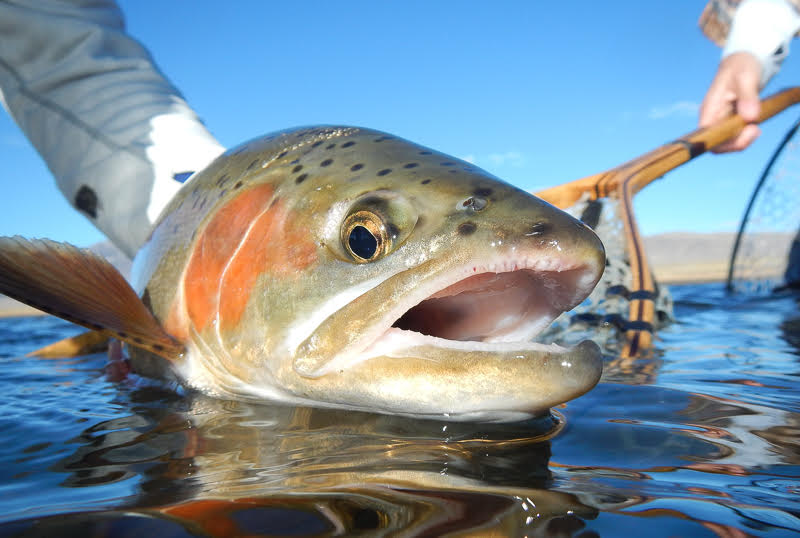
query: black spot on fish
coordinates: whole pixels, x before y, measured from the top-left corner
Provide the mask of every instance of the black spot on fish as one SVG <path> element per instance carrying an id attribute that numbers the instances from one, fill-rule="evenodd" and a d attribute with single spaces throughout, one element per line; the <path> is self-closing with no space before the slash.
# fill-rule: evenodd
<path id="1" fill-rule="evenodd" d="M 379 176 L 384 176 L 389 174 L 393 171 L 390 169 L 382 169 L 376 174 Z"/>
<path id="2" fill-rule="evenodd" d="M 292 169 L 292 173 L 296 173 L 302 170 L 303 166 L 301 165 L 297 165 Z"/>
<path id="3" fill-rule="evenodd" d="M 493 192 L 494 191 L 490 188 L 486 187 L 477 187 L 473 192 L 474 196 L 485 197 L 490 197 Z"/>
<path id="4" fill-rule="evenodd" d="M 539 236 L 548 233 L 552 230 L 552 225 L 549 223 L 544 221 L 540 221 L 533 224 L 525 235 L 528 236 Z"/>
<path id="5" fill-rule="evenodd" d="M 352 171 L 356 171 L 361 170 L 364 166 L 364 165 L 360 163 L 354 165 L 349 169 Z"/>
<path id="6" fill-rule="evenodd" d="M 378 143 L 386 140 L 390 140 L 394 137 L 384 135 L 376 139 L 374 139 L 374 142 Z"/>
<path id="7" fill-rule="evenodd" d="M 300 160 L 299 158 L 297 159 L 292 160 L 289 164 L 298 164 Z"/>
<path id="8" fill-rule="evenodd" d="M 295 179 L 296 184 L 299 184 L 302 183 L 306 178 L 307 180 L 308 174 L 303 173 L 305 174 L 302 174 Z"/>
<path id="9" fill-rule="evenodd" d="M 327 148 L 324 149 L 328 150 L 332 149 L 336 147 L 336 144 L 334 143 L 332 143 L 325 147 Z"/>
<path id="10" fill-rule="evenodd" d="M 429 179 L 425 179 L 421 181 L 421 184 L 428 184 L 433 180 Z"/>
<path id="11" fill-rule="evenodd" d="M 97 218 L 98 198 L 94 190 L 83 184 L 76 194 L 74 203 L 77 208 L 93 218 Z"/>
<path id="12" fill-rule="evenodd" d="M 238 189 L 242 187 L 243 186 L 243 182 L 242 181 L 238 181 L 234 186 L 233 188 L 236 189 Z"/>
<path id="13" fill-rule="evenodd" d="M 277 158 L 280 158 L 278 159 L 285 157 L 288 153 L 288 151 L 284 151 L 280 153 Z"/>
<path id="14" fill-rule="evenodd" d="M 259 160 L 260 159 L 255 159 L 248 165 L 247 169 L 248 171 L 251 170 L 258 164 Z"/>
<path id="15" fill-rule="evenodd" d="M 448 167 L 456 165 L 455 164 L 455 163 L 447 161 L 445 162 L 440 163 L 440 166 Z"/>
<path id="16" fill-rule="evenodd" d="M 320 166 L 325 167 L 326 167 L 332 164 L 333 163 L 333 159 L 324 159 L 320 164 Z"/>
<path id="17" fill-rule="evenodd" d="M 312 144 L 312 148 L 314 148 L 318 147 L 324 143 L 323 141 L 317 141 Z"/>
<path id="18" fill-rule="evenodd" d="M 430 155 L 433 153 L 430 151 L 424 150 L 426 151 L 421 151 L 420 150 L 419 155 Z"/>
<path id="19" fill-rule="evenodd" d="M 407 169 L 411 169 L 417 167 L 419 163 L 413 162 L 412 163 L 408 163 L 403 166 L 403 168 Z"/>
<path id="20" fill-rule="evenodd" d="M 352 146 L 356 144 L 355 143 L 354 141 L 349 141 L 342 144 L 341 148 L 347 148 Z"/>
<path id="21" fill-rule="evenodd" d="M 218 187 L 222 187 L 231 178 L 226 174 L 224 174 L 218 178 L 215 183 Z M 258 162 L 257 160 L 253 162 Z"/>
<path id="22" fill-rule="evenodd" d="M 151 349 L 157 352 L 161 352 L 164 351 L 164 347 L 162 345 L 158 344 L 153 344 Z"/>
<path id="23" fill-rule="evenodd" d="M 222 189 L 219 194 L 218 197 L 218 199 L 220 199 L 224 197 L 227 192 L 227 189 Z"/>
<path id="24" fill-rule="evenodd" d="M 120 331 L 119 330 L 116 334 L 121 338 L 127 338 L 128 336 L 128 334 L 124 332 Z"/>
<path id="25" fill-rule="evenodd" d="M 199 205 L 199 210 L 202 210 L 207 202 L 207 198 L 205 197 L 203 197 Z"/>
<path id="26" fill-rule="evenodd" d="M 466 236 L 473 234 L 477 230 L 477 226 L 475 223 L 467 221 L 459 225 L 457 229 L 459 235 Z"/>

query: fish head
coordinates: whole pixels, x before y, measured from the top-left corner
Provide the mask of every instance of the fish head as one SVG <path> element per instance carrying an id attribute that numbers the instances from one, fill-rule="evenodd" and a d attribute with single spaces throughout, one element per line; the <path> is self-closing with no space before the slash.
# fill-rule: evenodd
<path id="1" fill-rule="evenodd" d="M 230 154 L 242 162 L 262 162 L 232 197 L 225 198 L 212 219 L 199 225 L 200 242 L 217 221 L 220 229 L 244 228 L 248 238 L 195 244 L 182 280 L 192 342 L 185 374 L 195 384 L 222 395 L 365 410 L 422 417 L 496 421 L 524 419 L 584 393 L 598 382 L 602 367 L 599 347 L 588 341 L 569 349 L 534 342 L 535 336 L 563 312 L 583 302 L 598 281 L 604 268 L 604 250 L 597 236 L 584 224 L 536 197 L 502 181 L 471 164 L 387 134 L 364 129 L 319 129 L 302 130 L 300 143 L 296 133 L 288 133 L 280 143 L 252 144 Z M 207 299 L 194 297 L 201 280 L 192 276 L 193 259 L 214 244 L 229 253 L 217 265 L 225 265 L 222 284 L 217 284 L 217 303 L 204 318 L 191 303 Z M 259 202 L 238 203 L 250 196 Z M 256 215 L 250 223 L 241 215 Z"/>

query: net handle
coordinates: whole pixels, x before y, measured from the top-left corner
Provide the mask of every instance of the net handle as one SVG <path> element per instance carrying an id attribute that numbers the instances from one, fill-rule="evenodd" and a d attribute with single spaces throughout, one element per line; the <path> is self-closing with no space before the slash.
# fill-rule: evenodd
<path id="1" fill-rule="evenodd" d="M 537 192 L 537 196 L 560 208 L 570 207 L 585 193 L 589 193 L 591 200 L 608 196 L 613 193 L 624 183 L 628 183 L 633 195 L 653 181 L 666 173 L 713 148 L 737 136 L 748 123 L 737 114 L 733 114 L 708 127 L 698 129 L 605 172 L 586 177 L 554 187 Z M 761 123 L 800 101 L 800 87 L 792 87 L 778 92 L 762 100 L 757 123 Z"/>

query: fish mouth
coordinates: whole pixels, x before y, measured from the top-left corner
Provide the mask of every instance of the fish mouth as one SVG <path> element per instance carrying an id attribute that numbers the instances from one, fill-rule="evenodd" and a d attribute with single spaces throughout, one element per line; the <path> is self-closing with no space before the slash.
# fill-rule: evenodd
<path id="1" fill-rule="evenodd" d="M 558 352 L 565 349 L 553 344 L 547 345 L 535 342 L 535 338 L 561 314 L 577 306 L 591 293 L 602 271 L 590 263 L 579 263 L 566 259 L 550 259 L 540 258 L 533 261 L 510 260 L 504 263 L 485 266 L 474 263 L 420 284 L 414 292 L 406 297 L 401 308 L 393 312 L 384 322 L 387 330 L 365 351 L 366 355 L 389 352 L 391 348 L 425 345 L 454 348 L 464 351 L 505 351 L 513 349 L 538 349 Z"/>
<path id="2" fill-rule="evenodd" d="M 514 269 L 501 272 L 487 271 L 468 276 L 435 292 L 409 309 L 392 324 L 392 328 L 413 332 L 438 339 L 465 342 L 499 343 L 506 342 L 523 342 L 532 340 L 563 312 L 579 304 L 588 294 L 593 284 L 588 286 L 586 281 L 591 279 L 585 267 L 542 270 L 532 268 Z"/>

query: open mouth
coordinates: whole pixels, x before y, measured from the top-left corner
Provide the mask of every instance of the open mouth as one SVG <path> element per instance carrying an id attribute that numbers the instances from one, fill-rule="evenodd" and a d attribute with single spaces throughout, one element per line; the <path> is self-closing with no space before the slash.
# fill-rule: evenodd
<path id="1" fill-rule="evenodd" d="M 448 340 L 492 343 L 529 341 L 547 327 L 561 313 L 574 307 L 586 297 L 594 285 L 593 271 L 586 267 L 578 267 L 570 269 L 554 270 L 518 269 L 505 272 L 484 272 L 470 276 L 438 291 L 411 308 L 393 323 L 393 328 L 416 332 L 428 336 Z"/>

